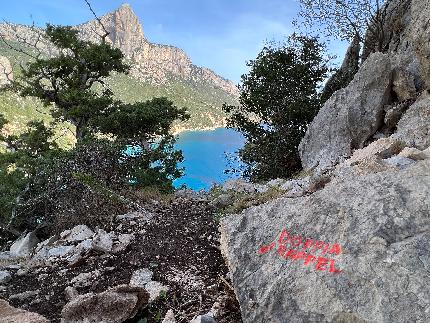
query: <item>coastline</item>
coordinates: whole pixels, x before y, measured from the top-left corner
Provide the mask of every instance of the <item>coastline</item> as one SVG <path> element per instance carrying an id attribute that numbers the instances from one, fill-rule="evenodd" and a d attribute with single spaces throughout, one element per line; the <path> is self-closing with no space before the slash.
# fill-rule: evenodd
<path id="1" fill-rule="evenodd" d="M 218 129 L 222 129 L 227 128 L 223 125 L 218 125 L 216 126 L 200 128 L 182 128 L 178 127 L 171 132 L 172 135 L 177 136 L 178 136 L 187 132 L 202 131 L 213 131 Z"/>

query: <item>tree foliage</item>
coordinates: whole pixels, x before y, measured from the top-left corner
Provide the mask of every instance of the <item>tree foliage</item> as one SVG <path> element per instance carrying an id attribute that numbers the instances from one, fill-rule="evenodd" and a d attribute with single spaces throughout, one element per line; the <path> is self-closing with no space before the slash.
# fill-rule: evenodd
<path id="1" fill-rule="evenodd" d="M 307 129 L 307 125 L 311 122 L 321 106 L 320 96 L 317 90 L 319 85 L 324 79 L 328 70 L 323 54 L 324 48 L 316 38 L 293 35 L 289 39 L 288 44 L 277 45 L 272 43 L 267 44 L 259 54 L 256 59 L 249 62 L 250 72 L 241 77 L 239 106 L 224 105 L 224 110 L 229 114 L 228 121 L 228 126 L 241 132 L 246 137 L 246 145 L 239 151 L 239 155 L 245 166 L 244 176 L 256 181 L 277 178 L 287 178 L 300 169 L 301 165 L 298 153 L 298 146 Z"/>
<path id="2" fill-rule="evenodd" d="M 307 26 L 316 27 L 322 27 L 328 36 L 343 40 L 351 41 L 354 37 L 358 38 L 360 42 L 368 46 L 372 45 L 375 51 L 384 51 L 391 32 L 387 23 L 392 19 L 402 1 L 382 0 L 300 0 L 301 8 L 300 15 Z"/>
<path id="3" fill-rule="evenodd" d="M 12 81 L 8 89 L 18 92 L 21 96 L 38 98 L 51 109 L 55 122 L 69 121 L 75 126 L 76 146 L 68 151 L 60 150 L 55 141 L 53 130 L 37 120 L 29 123 L 26 131 L 19 135 L 7 135 L 4 128 L 8 121 L 0 116 L 0 141 L 6 149 L 0 156 L 0 209 L 2 217 L 0 225 L 5 228 L 32 229 L 43 223 L 56 223 L 57 229 L 64 220 L 69 224 L 95 221 L 98 226 L 104 218 L 137 205 L 127 197 L 128 190 L 151 186 L 165 192 L 172 190 L 172 181 L 182 175 L 182 170 L 176 166 L 183 158 L 181 152 L 174 149 L 175 139 L 170 133 L 173 122 L 189 118 L 185 108 L 179 108 L 166 98 L 157 98 L 147 101 L 130 104 L 117 100 L 105 81 L 113 73 L 127 73 L 130 67 L 124 63 L 123 53 L 102 40 L 97 44 L 81 40 L 77 31 L 69 27 L 48 25 L 43 36 L 55 50 L 55 55 L 48 57 L 36 49 L 37 55 L 31 55 L 29 62 L 22 66 L 22 76 Z M 127 147 L 132 149 L 133 153 L 127 153 Z"/>

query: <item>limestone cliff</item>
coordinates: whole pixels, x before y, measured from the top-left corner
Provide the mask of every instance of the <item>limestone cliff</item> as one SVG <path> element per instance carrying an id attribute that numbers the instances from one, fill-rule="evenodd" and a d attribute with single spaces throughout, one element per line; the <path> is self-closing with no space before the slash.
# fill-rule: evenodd
<path id="1" fill-rule="evenodd" d="M 233 83 L 217 75 L 211 70 L 194 65 L 190 59 L 183 50 L 172 46 L 161 45 L 150 43 L 146 38 L 138 18 L 128 4 L 124 4 L 118 9 L 99 18 L 109 33 L 108 40 L 113 46 L 120 48 L 127 58 L 135 63 L 132 70 L 132 74 L 142 80 L 153 82 L 157 84 L 162 84 L 168 81 L 169 77 L 176 77 L 187 80 L 197 82 L 208 82 L 222 89 L 226 92 L 232 95 L 238 95 L 238 90 Z M 96 19 L 90 22 L 77 26 L 83 37 L 83 38 L 94 42 L 101 41 L 99 36 L 105 33 L 102 27 Z"/>

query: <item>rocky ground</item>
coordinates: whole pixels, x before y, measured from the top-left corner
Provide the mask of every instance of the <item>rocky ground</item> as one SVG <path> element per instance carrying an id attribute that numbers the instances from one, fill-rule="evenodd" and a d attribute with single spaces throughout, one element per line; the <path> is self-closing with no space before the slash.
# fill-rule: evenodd
<path id="1" fill-rule="evenodd" d="M 11 277 L 0 282 L 0 297 L 9 301 L 11 306 L 40 314 L 53 322 L 59 322 L 62 316 L 70 321 L 82 319 L 86 315 L 96 321 L 103 319 L 103 313 L 84 314 L 91 311 L 81 296 L 90 293 L 99 295 L 118 286 L 144 286 L 150 295 L 150 304 L 139 310 L 134 318 L 129 317 L 127 322 L 161 322 L 170 309 L 177 322 L 188 322 L 199 315 L 208 313 L 216 318 L 217 322 L 241 322 L 240 311 L 229 282 L 228 273 L 219 249 L 218 223 L 214 219 L 214 208 L 208 205 L 205 199 L 176 198 L 168 202 L 157 202 L 147 206 L 150 212 L 142 213 L 134 213 L 118 217 L 111 225 L 111 230 L 93 232 L 89 228 L 81 226 L 52 239 L 43 247 L 40 243 L 29 260 L 14 261 L 3 252 L 3 272 L 8 272 Z M 116 299 L 108 301 L 109 306 L 128 306 L 127 302 L 123 303 L 116 295 Z M 111 313 L 111 322 L 122 322 L 124 314 Z M 152 271 L 152 276 L 148 281 L 142 280 L 142 276 Z M 105 296 L 92 303 L 102 307 Z M 78 304 L 69 304 L 78 299 Z"/>

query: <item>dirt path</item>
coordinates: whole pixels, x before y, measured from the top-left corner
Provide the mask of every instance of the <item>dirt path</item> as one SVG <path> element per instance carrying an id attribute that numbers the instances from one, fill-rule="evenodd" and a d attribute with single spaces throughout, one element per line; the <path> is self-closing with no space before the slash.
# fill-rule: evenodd
<path id="1" fill-rule="evenodd" d="M 64 291 L 72 279 L 81 273 L 97 272 L 101 273 L 90 282 L 89 286 L 77 288 L 79 293 L 100 292 L 117 285 L 129 283 L 132 273 L 137 269 L 148 268 L 154 272 L 153 279 L 169 287 L 169 291 L 129 322 L 135 322 L 146 317 L 148 323 L 160 322 L 168 310 L 172 308 L 178 322 L 187 322 L 195 316 L 209 312 L 216 301 L 222 306 L 217 321 L 221 323 L 241 323 L 239 308 L 228 282 L 228 272 L 219 250 L 219 235 L 212 208 L 204 201 L 196 201 L 179 198 L 171 202 L 160 202 L 152 206 L 153 218 L 148 222 L 130 220 L 112 223 L 111 230 L 117 233 L 134 233 L 136 238 L 123 253 L 107 255 L 93 252 L 85 257 L 83 261 L 72 268 L 65 263 L 56 263 L 52 265 L 33 269 L 21 276 L 17 276 L 17 269 L 13 270 L 13 279 L 5 292 L 0 292 L 0 298 L 10 299 L 11 296 L 25 292 L 34 292 L 31 297 L 17 298 L 12 297 L 11 305 L 39 313 L 55 322 L 59 322 L 61 310 L 66 302 Z"/>

